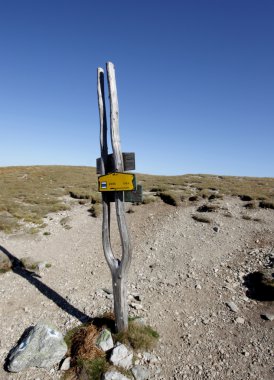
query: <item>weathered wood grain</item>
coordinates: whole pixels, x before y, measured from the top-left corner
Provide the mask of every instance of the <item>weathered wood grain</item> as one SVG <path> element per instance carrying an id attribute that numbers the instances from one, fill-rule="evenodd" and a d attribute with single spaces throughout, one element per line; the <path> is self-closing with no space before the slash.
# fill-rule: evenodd
<path id="1" fill-rule="evenodd" d="M 127 278 L 132 256 L 132 250 L 125 215 L 123 196 L 123 192 L 115 192 L 115 201 L 117 222 L 119 230 L 122 248 L 122 255 L 121 260 L 116 259 L 111 249 L 110 232 L 110 198 L 108 193 L 102 193 L 103 207 L 103 218 L 102 235 L 104 254 L 112 275 L 113 290 L 115 319 L 116 329 L 118 332 L 127 330 L 128 326 L 127 284 Z M 114 165 L 114 171 L 124 172 L 123 156 L 120 142 L 119 127 L 119 112 L 117 91 L 114 64 L 107 62 L 107 72 L 109 93 L 110 105 L 110 123 L 111 139 L 113 151 Z M 100 119 L 100 128 L 101 166 L 102 174 L 104 174 L 107 167 L 108 158 L 107 135 L 107 126 L 105 106 L 104 87 L 104 69 L 98 68 L 97 81 L 98 102 Z"/>

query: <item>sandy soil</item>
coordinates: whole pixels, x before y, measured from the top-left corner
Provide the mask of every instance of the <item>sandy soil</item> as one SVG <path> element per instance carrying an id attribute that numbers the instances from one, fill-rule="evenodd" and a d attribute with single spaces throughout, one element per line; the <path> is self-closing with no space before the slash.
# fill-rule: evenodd
<path id="1" fill-rule="evenodd" d="M 139 293 L 143 310 L 130 309 L 130 314 L 143 316 L 160 333 L 161 337 L 155 353 L 159 360 L 151 365 L 151 379 L 270 379 L 274 377 L 273 360 L 274 321 L 264 320 L 260 315 L 266 312 L 274 314 L 274 305 L 270 302 L 261 302 L 247 297 L 244 276 L 261 268 L 268 263 L 272 248 L 268 242 L 273 237 L 274 225 L 274 211 L 258 209 L 246 211 L 243 207 L 243 202 L 235 198 L 228 198 L 217 202 L 221 207 L 215 212 L 206 214 L 212 219 L 211 225 L 194 221 L 191 216 L 200 204 L 177 208 L 159 202 L 147 205 L 130 206 L 135 212 L 127 214 L 134 251 L 128 286 L 129 293 Z M 42 269 L 40 277 L 26 276 L 23 271 L 11 272 L 0 275 L 1 322 L 0 355 L 1 360 L 0 379 L 16 380 L 21 379 L 41 380 L 57 379 L 62 375 L 55 368 L 50 371 L 31 369 L 23 373 L 15 374 L 5 372 L 3 368 L 5 358 L 25 329 L 43 319 L 52 321 L 63 333 L 90 317 L 97 316 L 112 308 L 112 298 L 103 289 L 111 289 L 111 276 L 103 255 L 101 240 L 101 218 L 92 218 L 87 211 L 88 205 L 76 205 L 69 211 L 50 215 L 47 219 L 48 227 L 37 235 L 0 235 L 1 250 L 17 258 L 28 257 L 53 264 L 50 268 Z M 120 248 L 116 225 L 112 225 L 112 237 L 115 250 L 119 254 Z M 60 225 L 60 220 L 68 215 L 70 230 Z M 232 312 L 226 303 L 232 301 L 240 308 L 237 312 Z M 243 213 L 260 219 L 260 221 L 242 219 Z M 44 230 L 51 233 L 47 236 L 43 235 Z M 214 227 L 219 227 L 219 232 L 214 231 Z M 229 212 L 231 217 L 225 216 Z"/>

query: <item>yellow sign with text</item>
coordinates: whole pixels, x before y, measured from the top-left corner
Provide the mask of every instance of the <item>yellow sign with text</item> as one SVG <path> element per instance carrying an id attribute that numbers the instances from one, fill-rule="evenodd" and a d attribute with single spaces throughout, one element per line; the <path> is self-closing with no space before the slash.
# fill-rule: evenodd
<path id="1" fill-rule="evenodd" d="M 102 192 L 105 191 L 132 191 L 136 189 L 136 181 L 135 176 L 134 174 L 122 173 L 111 173 L 109 174 L 100 176 L 98 179 L 98 191 Z"/>

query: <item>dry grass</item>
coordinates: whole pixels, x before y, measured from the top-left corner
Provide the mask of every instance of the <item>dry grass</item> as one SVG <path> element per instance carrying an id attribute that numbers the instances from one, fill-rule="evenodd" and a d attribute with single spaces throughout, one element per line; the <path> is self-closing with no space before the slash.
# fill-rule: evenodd
<path id="1" fill-rule="evenodd" d="M 122 343 L 129 345 L 135 350 L 149 350 L 153 348 L 156 344 L 159 337 L 159 334 L 149 326 L 140 324 L 133 320 L 134 321 L 129 321 L 128 331 L 119 333 L 115 335 L 115 340 Z"/>
<path id="2" fill-rule="evenodd" d="M 32 167 L 14 167 L 0 168 L 0 230 L 7 232 L 12 232 L 20 227 L 21 222 L 33 223 L 39 225 L 43 225 L 43 218 L 49 213 L 67 209 L 68 205 L 63 202 L 62 197 L 69 194 L 73 189 L 78 188 L 92 195 L 96 189 L 96 177 L 94 168 L 54 166 L 34 166 Z"/>
<path id="3" fill-rule="evenodd" d="M 268 201 L 262 201 L 259 203 L 259 207 L 262 208 L 274 209 L 274 202 Z"/>
<path id="4" fill-rule="evenodd" d="M 100 380 L 103 373 L 112 368 L 117 370 L 132 379 L 131 373 L 120 368 L 112 366 L 107 359 L 108 358 L 106 354 L 95 345 L 102 328 L 106 327 L 112 332 L 114 328 L 114 316 L 112 312 L 106 313 L 101 317 L 94 319 L 92 324 L 81 325 L 67 332 L 65 339 L 68 346 L 68 355 L 71 356 L 71 368 L 64 374 L 64 379 L 69 380 L 80 380 L 85 379 Z M 129 345 L 136 350 L 142 349 L 144 350 L 148 350 L 154 347 L 159 336 L 158 333 L 149 326 L 139 324 L 134 320 L 129 320 L 129 328 L 127 332 L 117 334 L 113 334 L 114 340 Z"/>
<path id="5" fill-rule="evenodd" d="M 14 167 L 0 168 L 0 230 L 8 233 L 20 228 L 26 223 L 32 223 L 38 226 L 43 224 L 43 218 L 49 213 L 67 209 L 69 205 L 64 202 L 63 197 L 69 195 L 80 202 L 86 202 L 90 201 L 94 204 L 98 204 L 102 197 L 97 191 L 97 177 L 95 167 L 42 166 L 33 166 L 31 167 Z M 160 176 L 137 174 L 138 183 L 142 184 L 144 192 L 154 191 L 164 194 L 169 194 L 169 201 L 176 205 L 181 204 L 181 200 L 196 196 L 211 199 L 225 195 L 243 196 L 247 199 L 259 200 L 261 208 L 274 208 L 274 178 L 260 178 L 202 175 Z M 148 203 L 156 198 L 152 196 L 144 199 L 144 203 Z"/>
<path id="6" fill-rule="evenodd" d="M 198 207 L 197 211 L 202 213 L 203 212 L 215 212 L 220 209 L 220 206 L 212 204 L 205 204 Z"/>
<path id="7" fill-rule="evenodd" d="M 102 206 L 99 204 L 93 204 L 88 210 L 88 211 L 91 215 L 92 217 L 97 218 L 100 214 L 102 211 Z"/>
<path id="8" fill-rule="evenodd" d="M 161 192 L 157 193 L 157 197 L 158 195 L 164 203 L 174 206 L 179 206 L 180 202 L 181 204 L 182 197 L 181 199 L 182 195 L 178 191 L 174 191 L 170 190 L 172 191 Z"/>

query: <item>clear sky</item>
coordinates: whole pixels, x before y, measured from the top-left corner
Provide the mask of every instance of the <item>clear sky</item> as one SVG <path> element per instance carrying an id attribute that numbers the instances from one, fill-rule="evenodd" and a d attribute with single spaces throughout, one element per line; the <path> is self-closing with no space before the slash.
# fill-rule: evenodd
<path id="1" fill-rule="evenodd" d="M 99 154 L 99 122 L 97 101 L 96 72 L 98 66 L 104 67 L 107 60 L 115 63 L 120 113 L 120 132 L 123 151 L 136 152 L 136 168 L 138 172 L 157 174 L 207 173 L 229 175 L 274 176 L 274 0 L 107 0 L 103 1 L 81 0 L 0 0 L 0 166 L 50 164 L 95 166 L 95 161 Z"/>

